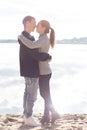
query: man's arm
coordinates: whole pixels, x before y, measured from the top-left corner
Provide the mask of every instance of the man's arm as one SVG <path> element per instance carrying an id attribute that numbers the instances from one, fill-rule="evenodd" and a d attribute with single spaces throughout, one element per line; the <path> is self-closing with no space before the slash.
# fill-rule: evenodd
<path id="1" fill-rule="evenodd" d="M 36 60 L 41 61 L 51 60 L 52 58 L 52 56 L 47 53 L 42 52 L 38 52 L 37 49 L 33 49 L 29 51 L 31 52 L 30 53 L 32 57 Z M 29 48 L 28 47 L 28 49 L 29 49 Z"/>

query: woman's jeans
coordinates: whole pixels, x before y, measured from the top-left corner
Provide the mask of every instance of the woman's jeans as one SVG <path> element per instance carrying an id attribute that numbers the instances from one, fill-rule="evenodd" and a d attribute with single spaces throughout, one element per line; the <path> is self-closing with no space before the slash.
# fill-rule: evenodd
<path id="1" fill-rule="evenodd" d="M 49 115 L 49 111 L 54 111 L 54 109 L 51 98 L 50 89 L 50 85 L 49 81 L 50 83 L 51 74 L 47 74 L 49 75 L 40 75 L 39 78 L 39 85 L 40 91 L 40 95 L 43 97 L 45 105 L 44 103 L 45 107 L 44 105 L 44 115 L 48 115 L 47 116 Z"/>
<path id="2" fill-rule="evenodd" d="M 24 99 L 23 103 L 24 113 L 25 117 L 27 117 L 27 118 L 31 116 L 32 116 L 34 103 L 36 101 L 37 97 L 38 83 L 38 78 L 36 78 L 24 77 L 25 79 L 25 86 Z"/>

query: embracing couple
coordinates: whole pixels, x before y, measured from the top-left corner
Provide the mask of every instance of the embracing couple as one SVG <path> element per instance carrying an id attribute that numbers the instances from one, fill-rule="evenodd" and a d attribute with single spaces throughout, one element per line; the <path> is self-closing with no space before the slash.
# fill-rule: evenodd
<path id="1" fill-rule="evenodd" d="M 45 124 L 43 123 L 48 123 L 52 122 L 53 123 L 60 117 L 58 113 L 56 112 L 52 103 L 50 92 L 50 80 L 52 73 L 49 63 L 51 59 L 51 57 L 48 53 L 48 52 L 51 46 L 53 49 L 55 42 L 55 33 L 49 22 L 46 20 L 40 20 L 36 26 L 36 21 L 34 17 L 30 16 L 26 16 L 23 20 L 24 31 L 21 34 L 18 38 L 18 41 L 20 45 L 20 75 L 24 77 L 25 81 L 25 88 L 23 104 L 24 111 L 23 112 L 24 121 L 25 125 L 33 126 L 37 126 L 41 124 L 39 123 Z M 33 110 L 34 102 L 35 102 L 37 98 L 37 93 L 38 87 L 39 85 L 39 89 L 41 97 L 44 99 L 44 112 L 42 118 L 40 122 L 36 120 L 33 116 Z M 31 37 L 31 32 L 33 32 L 36 27 L 37 34 L 38 33 L 39 33 L 39 37 L 38 40 L 35 41 L 35 39 L 32 35 Z"/>

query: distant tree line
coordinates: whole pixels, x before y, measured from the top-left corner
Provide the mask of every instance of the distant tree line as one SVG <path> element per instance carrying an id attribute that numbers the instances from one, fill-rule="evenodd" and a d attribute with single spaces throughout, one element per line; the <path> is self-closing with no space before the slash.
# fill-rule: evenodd
<path id="1" fill-rule="evenodd" d="M 69 39 L 57 40 L 57 43 L 62 44 L 87 44 L 87 37 L 83 37 L 79 38 L 75 38 Z"/>
<path id="2" fill-rule="evenodd" d="M 83 37 L 79 38 L 73 37 L 75 38 L 69 39 L 56 40 L 56 43 L 61 44 L 87 44 L 87 37 Z M 2 39 L 1 38 L 0 43 L 17 43 L 18 41 L 14 39 Z"/>
<path id="3" fill-rule="evenodd" d="M 1 38 L 0 43 L 17 43 L 17 40 L 13 39 L 2 39 Z"/>

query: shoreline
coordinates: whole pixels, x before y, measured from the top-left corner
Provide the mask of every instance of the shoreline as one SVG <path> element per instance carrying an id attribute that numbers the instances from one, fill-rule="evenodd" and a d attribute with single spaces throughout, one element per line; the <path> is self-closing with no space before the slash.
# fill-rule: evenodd
<path id="1" fill-rule="evenodd" d="M 20 115 L 8 114 L 4 114 L 6 115 L 0 115 L 0 130 L 87 130 L 87 114 L 67 114 L 59 115 L 62 117 L 56 121 L 55 124 L 44 125 L 43 127 L 43 125 L 38 127 L 31 127 L 24 125 L 23 119 L 23 115 L 22 114 Z M 40 120 L 42 116 L 43 115 L 39 114 L 37 115 L 33 115 L 37 118 L 39 119 L 37 120 Z"/>

